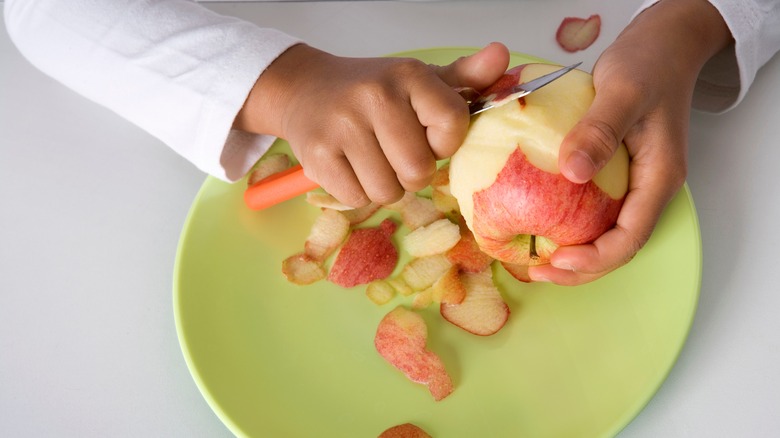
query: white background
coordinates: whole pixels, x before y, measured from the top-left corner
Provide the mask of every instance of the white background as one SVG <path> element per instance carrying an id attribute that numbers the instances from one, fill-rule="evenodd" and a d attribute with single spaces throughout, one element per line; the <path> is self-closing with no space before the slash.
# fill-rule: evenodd
<path id="1" fill-rule="evenodd" d="M 180 229 L 204 175 L 150 136 L 34 70 L 13 47 L 3 29 L 0 33 L 0 436 L 119 436 L 214 437 L 230 435 L 201 397 L 187 369 L 176 338 L 171 299 L 173 266 Z M 671 375 L 644 411 L 622 432 L 621 437 L 765 437 L 780 434 L 780 289 L 779 282 L 780 210 L 777 178 L 780 159 L 780 60 L 776 58 L 761 70 L 748 97 L 738 108 L 722 116 L 694 113 L 691 123 L 689 184 L 698 210 L 704 246 L 703 280 L 700 304 L 690 337 Z M 434 46 L 481 46 L 492 41 L 503 41 L 512 49 L 567 64 L 582 59 L 587 70 L 627 22 L 637 4 L 629 1 L 506 1 L 431 2 L 209 3 L 205 7 L 283 30 L 340 55 L 370 56 Z M 594 12 L 603 15 L 602 35 L 590 49 L 573 56 L 556 47 L 553 34 L 563 16 L 588 16 Z"/>

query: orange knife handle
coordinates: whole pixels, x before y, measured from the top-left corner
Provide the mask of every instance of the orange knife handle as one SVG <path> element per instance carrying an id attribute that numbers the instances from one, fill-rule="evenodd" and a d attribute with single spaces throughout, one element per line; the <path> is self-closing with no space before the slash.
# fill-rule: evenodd
<path id="1" fill-rule="evenodd" d="M 302 168 L 299 164 L 284 171 L 268 177 L 247 188 L 244 194 L 244 199 L 245 203 L 250 209 L 257 210 L 261 210 L 315 189 L 320 186 L 305 176 Z"/>

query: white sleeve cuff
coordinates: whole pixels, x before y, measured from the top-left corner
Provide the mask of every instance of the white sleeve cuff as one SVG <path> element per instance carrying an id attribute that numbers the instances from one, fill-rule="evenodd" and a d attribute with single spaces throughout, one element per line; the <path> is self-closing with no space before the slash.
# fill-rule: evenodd
<path id="1" fill-rule="evenodd" d="M 734 43 L 717 54 L 706 63 L 700 73 L 694 92 L 693 104 L 694 108 L 711 112 L 724 112 L 734 107 L 742 101 L 760 68 L 780 49 L 780 2 L 773 0 L 708 0 L 718 10 L 732 34 Z M 634 17 L 657 2 L 659 0 L 645 0 Z"/>

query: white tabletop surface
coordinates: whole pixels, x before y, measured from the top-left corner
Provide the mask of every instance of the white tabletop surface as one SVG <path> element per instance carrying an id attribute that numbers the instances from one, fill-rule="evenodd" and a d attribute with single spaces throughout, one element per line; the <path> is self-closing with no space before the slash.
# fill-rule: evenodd
<path id="1" fill-rule="evenodd" d="M 215 437 L 231 435 L 202 398 L 187 369 L 177 341 L 172 306 L 172 273 L 180 229 L 204 175 L 149 135 L 35 70 L 15 49 L 3 30 L 0 34 L 0 436 L 41 436 Z M 780 434 L 780 254 L 780 200 L 777 168 L 780 158 L 780 61 L 777 57 L 761 70 L 749 95 L 737 109 L 723 115 L 694 114 L 691 121 L 689 183 L 698 210 L 703 241 L 704 262 L 700 306 L 687 343 L 665 384 L 620 437 L 766 437 Z M 207 4 L 214 10 L 278 28 L 337 54 L 366 56 L 434 46 L 480 46 L 492 41 L 504 41 L 511 49 L 566 63 L 583 58 L 587 70 L 629 19 L 638 1 L 508 1 L 259 3 Z M 563 16 L 585 16 L 599 12 L 603 19 L 602 35 L 590 49 L 572 56 L 555 46 L 554 32 Z"/>

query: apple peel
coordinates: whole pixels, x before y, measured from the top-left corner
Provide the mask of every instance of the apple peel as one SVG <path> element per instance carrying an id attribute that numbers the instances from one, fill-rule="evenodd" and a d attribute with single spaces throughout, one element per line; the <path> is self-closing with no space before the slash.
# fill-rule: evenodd
<path id="1" fill-rule="evenodd" d="M 600 15 L 594 14 L 586 19 L 577 17 L 567 17 L 563 19 L 556 32 L 556 40 L 561 48 L 568 52 L 572 53 L 586 49 L 592 45 L 598 37 L 600 33 L 601 23 Z"/>
<path id="2" fill-rule="evenodd" d="M 410 380 L 427 386 L 435 401 L 439 401 L 448 396 L 454 389 L 452 381 L 439 356 L 427 349 L 427 339 L 428 335 L 427 326 L 422 316 L 399 305 L 393 310 L 383 317 L 378 326 L 375 336 L 374 342 L 376 350 L 386 361 L 399 370 Z"/>
<path id="3" fill-rule="evenodd" d="M 388 303 L 396 295 L 396 291 L 392 284 L 391 284 L 385 280 L 375 280 L 366 286 L 366 295 L 371 301 L 378 305 L 382 305 Z"/>
<path id="4" fill-rule="evenodd" d="M 440 312 L 443 318 L 455 325 L 473 334 L 481 336 L 488 336 L 496 333 L 505 325 L 511 313 L 499 290 L 493 281 L 492 270 L 489 269 L 481 273 L 465 273 L 461 276 L 466 292 L 465 299 L 459 304 L 453 304 L 441 303 Z"/>
<path id="5" fill-rule="evenodd" d="M 360 224 L 364 222 L 373 216 L 381 207 L 380 205 L 372 202 L 365 206 L 347 210 L 342 211 L 342 213 L 349 221 L 352 226 Z"/>
<path id="6" fill-rule="evenodd" d="M 431 438 L 431 436 L 421 428 L 411 423 L 404 423 L 389 428 L 381 433 L 377 438 Z"/>
<path id="7" fill-rule="evenodd" d="M 411 307 L 416 310 L 422 309 L 428 307 L 434 301 L 433 294 L 433 289 L 432 287 L 419 292 L 414 296 Z"/>
<path id="8" fill-rule="evenodd" d="M 409 296 L 416 292 L 412 287 L 407 284 L 403 278 L 399 277 L 393 277 L 395 278 L 390 278 L 386 280 L 394 289 L 397 293 L 403 296 Z"/>
<path id="9" fill-rule="evenodd" d="M 286 154 L 280 153 L 275 153 L 264 156 L 254 167 L 247 178 L 247 186 L 251 186 L 260 181 L 270 176 L 288 169 L 291 165 L 290 157 Z"/>
<path id="10" fill-rule="evenodd" d="M 402 223 L 412 231 L 422 226 L 428 225 L 440 219 L 446 218 L 444 213 L 438 210 L 431 199 L 419 195 L 413 192 L 406 192 L 402 199 L 385 207 L 392 211 L 396 211 L 400 213 Z"/>
<path id="11" fill-rule="evenodd" d="M 406 264 L 402 270 L 400 275 L 402 280 L 406 284 L 414 291 L 422 291 L 433 285 L 453 264 L 444 255 L 438 254 L 437 255 L 415 258 Z"/>
<path id="12" fill-rule="evenodd" d="M 346 205 L 337 200 L 337 199 L 328 193 L 319 191 L 311 191 L 306 193 L 305 199 L 308 204 L 325 209 L 330 209 L 340 211 L 344 211 L 352 209 L 352 207 Z"/>
<path id="13" fill-rule="evenodd" d="M 433 177 L 431 184 L 431 199 L 436 209 L 447 215 L 452 214 L 458 214 L 460 210 L 456 199 L 452 194 L 450 189 L 449 172 L 449 163 L 447 163 L 438 168 Z"/>
<path id="14" fill-rule="evenodd" d="M 337 255 L 328 275 L 330 281 L 340 286 L 348 288 L 386 278 L 391 275 L 398 261 L 398 252 L 391 238 L 397 227 L 396 223 L 390 219 L 386 219 L 377 227 L 354 229 L 349 236 Z"/>
<path id="15" fill-rule="evenodd" d="M 350 222 L 343 214 L 336 210 L 327 208 L 322 210 L 321 214 L 317 217 L 304 244 L 304 252 L 317 261 L 323 261 L 333 253 L 344 241 L 350 233 Z"/>
<path id="16" fill-rule="evenodd" d="M 427 225 L 419 227 L 404 236 L 402 242 L 402 246 L 408 253 L 414 257 L 422 257 L 445 253 L 457 244 L 461 237 L 459 226 L 448 219 L 444 218 L 435 221 Z"/>
<path id="17" fill-rule="evenodd" d="M 438 303 L 453 304 L 461 304 L 466 297 L 467 291 L 461 279 L 461 272 L 458 266 L 453 265 L 438 279 L 430 289 L 432 290 L 432 299 Z"/>
<path id="18" fill-rule="evenodd" d="M 481 250 L 473 234 L 466 224 L 464 219 L 460 216 L 458 225 L 461 236 L 457 244 L 447 251 L 446 255 L 449 261 L 464 271 L 475 273 L 484 271 L 495 259 Z"/>
<path id="19" fill-rule="evenodd" d="M 325 278 L 327 273 L 321 263 L 305 253 L 299 253 L 289 257 L 282 262 L 282 272 L 289 281 L 295 284 L 302 285 L 310 284 Z"/>

